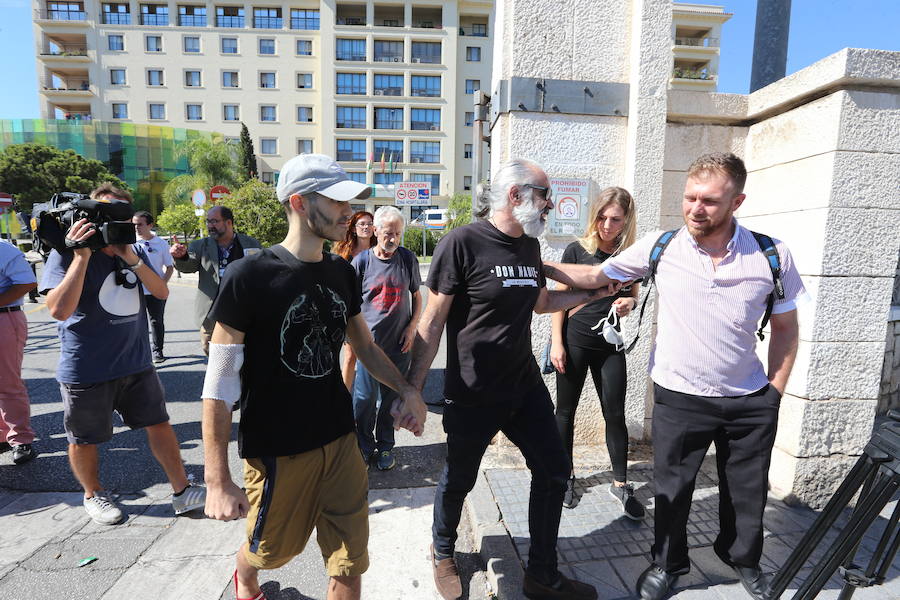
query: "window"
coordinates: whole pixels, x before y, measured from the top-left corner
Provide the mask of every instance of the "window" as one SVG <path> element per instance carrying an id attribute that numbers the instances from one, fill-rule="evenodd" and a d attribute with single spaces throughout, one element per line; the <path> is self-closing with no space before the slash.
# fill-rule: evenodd
<path id="1" fill-rule="evenodd" d="M 412 42 L 412 63 L 419 63 L 437 64 L 441 63 L 441 42 Z"/>
<path id="2" fill-rule="evenodd" d="M 466 94 L 472 94 L 480 89 L 480 80 L 472 79 L 466 79 L 465 82 L 466 90 Z"/>
<path id="3" fill-rule="evenodd" d="M 149 119 L 160 120 L 165 119 L 165 104 L 157 103 L 150 103 L 149 106 Z"/>
<path id="4" fill-rule="evenodd" d="M 186 120 L 195 121 L 202 120 L 202 105 L 198 104 L 186 104 Z"/>
<path id="5" fill-rule="evenodd" d="M 141 25 L 166 26 L 169 24 L 168 5 L 158 4 L 141 4 Z"/>
<path id="6" fill-rule="evenodd" d="M 147 52 L 162 52 L 162 40 L 161 36 L 149 35 L 145 37 L 145 48 Z"/>
<path id="7" fill-rule="evenodd" d="M 466 47 L 466 60 L 470 62 L 481 62 L 481 47 Z"/>
<path id="8" fill-rule="evenodd" d="M 440 162 L 440 142 L 411 142 L 410 147 L 410 151 L 411 155 L 410 162 L 415 163 L 436 163 Z"/>
<path id="9" fill-rule="evenodd" d="M 238 47 L 237 38 L 227 37 L 223 37 L 221 40 L 221 52 L 224 54 L 238 54 Z"/>
<path id="10" fill-rule="evenodd" d="M 128 3 L 115 3 L 113 4 L 102 4 L 101 22 L 104 24 L 130 25 L 131 21 Z"/>
<path id="11" fill-rule="evenodd" d="M 465 159 L 469 159 L 473 158 L 473 145 L 471 144 L 465 144 L 464 147 L 464 157 Z"/>
<path id="12" fill-rule="evenodd" d="M 244 28 L 244 11 L 243 7 L 231 6 L 224 6 L 222 7 L 216 7 L 216 26 L 228 28 Z"/>
<path id="13" fill-rule="evenodd" d="M 376 74 L 374 78 L 374 95 L 397 96 L 403 96 L 404 77 L 401 75 Z"/>
<path id="14" fill-rule="evenodd" d="M 111 85 L 126 85 L 126 73 L 125 69 L 120 69 L 110 69 L 110 81 Z"/>
<path id="15" fill-rule="evenodd" d="M 83 3 L 77 2 L 48 2 L 48 17 L 52 20 L 63 20 L 82 21 L 86 20 L 86 15 Z"/>
<path id="16" fill-rule="evenodd" d="M 183 51 L 186 53 L 200 53 L 200 38 L 196 36 L 185 36 L 183 39 Z"/>
<path id="17" fill-rule="evenodd" d="M 364 184 L 366 183 L 366 172 L 346 172 L 347 175 L 350 180 L 353 181 Z"/>
<path id="18" fill-rule="evenodd" d="M 261 154 L 277 154 L 277 138 L 260 138 L 260 150 Z M 273 173 L 269 172 L 270 178 Z"/>
<path id="19" fill-rule="evenodd" d="M 275 55 L 275 40 L 270 38 L 264 38 L 259 40 L 259 55 Z"/>
<path id="20" fill-rule="evenodd" d="M 487 23 L 472 23 L 472 35 L 478 37 L 487 37 Z"/>
<path id="21" fill-rule="evenodd" d="M 112 115 L 113 119 L 127 119 L 128 117 L 127 103 L 112 103 Z"/>
<path id="22" fill-rule="evenodd" d="M 185 87 L 201 87 L 201 72 L 197 70 L 190 70 L 185 72 Z"/>
<path id="23" fill-rule="evenodd" d="M 472 177 L 470 176 L 464 176 L 463 179 L 463 187 L 465 191 L 467 191 L 471 190 L 472 186 Z"/>
<path id="24" fill-rule="evenodd" d="M 396 41 L 374 40 L 374 60 L 377 62 L 404 62 L 404 45 L 403 41 Z"/>
<path id="25" fill-rule="evenodd" d="M 366 111 L 365 107 L 358 107 L 338 106 L 336 109 L 336 128 L 355 128 L 366 129 Z"/>
<path id="26" fill-rule="evenodd" d="M 337 155 L 336 157 L 337 161 L 354 161 L 359 162 L 367 160 L 365 152 L 366 146 L 366 140 L 337 139 L 336 144 Z"/>
<path id="27" fill-rule="evenodd" d="M 404 112 L 403 108 L 392 108 L 376 107 L 374 110 L 374 123 L 375 129 L 403 129 L 403 122 Z"/>
<path id="28" fill-rule="evenodd" d="M 291 9 L 291 20 L 290 25 L 291 29 L 310 30 L 320 30 L 320 14 L 319 10 Z"/>
<path id="29" fill-rule="evenodd" d="M 351 94 L 364 95 L 367 91 L 367 86 L 366 75 L 361 73 L 337 73 L 336 78 L 336 94 Z"/>
<path id="30" fill-rule="evenodd" d="M 474 112 L 466 112 L 465 115 L 465 126 L 469 127 L 473 126 L 474 122 Z"/>
<path id="31" fill-rule="evenodd" d="M 262 171 L 260 174 L 260 179 L 263 183 L 271 185 L 273 183 L 274 175 L 273 171 Z"/>
<path id="32" fill-rule="evenodd" d="M 296 40 L 296 54 L 299 56 L 312 56 L 312 40 Z"/>
<path id="33" fill-rule="evenodd" d="M 297 73 L 297 89 L 309 89 L 313 87 L 313 77 L 311 73 Z"/>
<path id="34" fill-rule="evenodd" d="M 115 34 L 109 34 L 108 37 L 108 49 L 111 51 L 124 51 L 124 40 L 123 35 Z"/>
<path id="35" fill-rule="evenodd" d="M 234 71 L 224 71 L 222 74 L 222 87 L 229 88 L 239 88 L 239 76 L 238 72 Z"/>
<path id="36" fill-rule="evenodd" d="M 270 89 L 274 89 L 276 86 L 275 72 L 260 72 L 260 88 Z"/>
<path id="37" fill-rule="evenodd" d="M 178 6 L 179 12 L 178 22 L 179 26 L 200 27 L 205 27 L 207 23 L 207 10 L 205 6 L 198 6 L 188 5 L 186 6 Z"/>
<path id="38" fill-rule="evenodd" d="M 431 196 L 437 196 L 440 192 L 440 174 L 413 173 L 411 176 L 411 181 L 418 182 L 430 182 Z"/>
<path id="39" fill-rule="evenodd" d="M 378 161 L 385 160 L 386 167 L 392 160 L 396 163 L 403 162 L 403 140 L 373 140 L 373 150 L 374 160 Z"/>
<path id="40" fill-rule="evenodd" d="M 297 139 L 297 154 L 308 154 L 313 152 L 313 140 L 309 139 Z"/>
<path id="41" fill-rule="evenodd" d="M 366 41 L 364 40 L 338 38 L 336 41 L 336 60 L 355 61 L 366 61 Z"/>
<path id="42" fill-rule="evenodd" d="M 274 29 L 282 29 L 283 23 L 281 8 L 258 8 L 254 7 L 253 12 L 254 16 L 253 25 L 254 28 Z"/>
<path id="43" fill-rule="evenodd" d="M 277 119 L 276 105 L 261 105 L 260 108 L 260 122 L 275 122 Z"/>
<path id="44" fill-rule="evenodd" d="M 392 185 L 403 180 L 402 173 L 392 173 L 394 172 L 380 173 L 374 173 L 374 183 L 382 185 Z"/>
<path id="45" fill-rule="evenodd" d="M 427 109 L 413 108 L 411 111 L 411 122 L 410 129 L 415 130 L 428 130 L 435 131 L 440 130 L 440 109 Z"/>
<path id="46" fill-rule="evenodd" d="M 223 104 L 223 121 L 240 121 L 240 112 L 239 105 L 235 104 Z"/>
<path id="47" fill-rule="evenodd" d="M 441 80 L 440 76 L 414 76 L 411 77 L 411 95 L 419 97 L 439 97 L 441 94 Z"/>
<path id="48" fill-rule="evenodd" d="M 298 106 L 297 109 L 297 121 L 300 123 L 308 123 L 313 122 L 313 112 L 312 107 L 304 106 Z"/>
<path id="49" fill-rule="evenodd" d="M 152 69 L 147 71 L 147 86 L 163 86 L 164 84 L 163 71 L 160 69 Z"/>

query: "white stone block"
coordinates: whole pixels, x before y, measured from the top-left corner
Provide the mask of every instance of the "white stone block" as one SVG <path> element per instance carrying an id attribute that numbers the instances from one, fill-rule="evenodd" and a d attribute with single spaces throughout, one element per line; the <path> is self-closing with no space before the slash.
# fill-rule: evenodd
<path id="1" fill-rule="evenodd" d="M 827 457 L 796 458 L 778 447 L 773 450 L 769 476 L 770 490 L 772 494 L 790 504 L 801 503 L 816 509 L 823 507 L 849 472 L 858 457 L 839 454 Z"/>
<path id="2" fill-rule="evenodd" d="M 839 149 L 844 150 L 895 153 L 900 152 L 900 93 L 895 89 L 884 91 L 864 91 L 852 90 L 842 94 L 843 109 L 840 122 Z M 895 198 L 898 191 L 895 187 L 893 191 Z"/>
<path id="3" fill-rule="evenodd" d="M 570 79 L 590 81 L 628 82 L 628 71 L 630 59 L 628 43 L 603 44 L 603 51 L 598 51 L 598 45 L 602 40 L 621 39 L 628 26 L 629 7 L 627 2 L 604 3 L 601 7 L 595 0 L 575 0 L 569 14 L 572 19 L 573 39 L 573 59 Z"/>
<path id="4" fill-rule="evenodd" d="M 883 153 L 838 151 L 835 155 L 833 176 L 831 182 L 831 205 L 837 207 L 876 208 L 897 209 L 900 204 L 900 153 Z"/>
<path id="5" fill-rule="evenodd" d="M 877 399 L 884 351 L 884 342 L 860 342 L 850 343 L 828 342 L 809 342 L 801 340 L 799 344 L 797 358 L 785 391 L 792 395 L 813 400 L 842 399 Z"/>
<path id="6" fill-rule="evenodd" d="M 803 212 L 791 212 L 779 214 L 740 216 L 739 222 L 744 226 L 754 231 L 764 233 L 784 242 L 788 247 L 798 272 L 802 275 L 822 275 L 822 258 L 829 213 L 826 208 L 804 210 Z"/>
<path id="7" fill-rule="evenodd" d="M 871 436 L 877 400 L 860 400 L 812 401 L 787 395 L 782 400 L 779 416 L 778 431 L 775 444 L 779 448 L 796 457 L 827 456 L 838 453 L 852 455 L 860 454 Z"/>
<path id="8" fill-rule="evenodd" d="M 682 202 L 686 178 L 686 173 L 683 171 L 667 171 L 663 171 L 662 194 L 660 208 L 660 213 L 661 217 L 673 217 L 682 218 Z"/>
<path id="9" fill-rule="evenodd" d="M 708 92 L 670 89 L 667 98 L 667 117 L 670 122 L 688 123 L 695 122 L 728 124 L 743 121 L 747 118 L 748 102 L 748 96 L 743 94 L 712 93 Z"/>
<path id="10" fill-rule="evenodd" d="M 223 590 L 229 587 L 230 579 L 235 564 L 233 556 L 224 556 L 212 557 L 205 556 L 147 561 L 143 559 L 127 570 L 103 596 L 102 600 L 156 600 L 162 598 L 190 598 L 198 600 L 216 600 L 222 596 Z M 232 548 L 223 549 L 223 554 L 231 552 Z"/>
<path id="11" fill-rule="evenodd" d="M 829 207 L 831 203 L 835 155 L 834 151 L 804 158 L 785 164 L 776 164 L 756 170 L 755 165 L 748 164 L 748 178 L 744 190 L 747 197 L 738 211 L 738 217 L 770 215 Z"/>
<path id="12" fill-rule="evenodd" d="M 893 281 L 886 277 L 830 277 L 804 276 L 803 281 L 812 302 L 799 307 L 801 319 L 801 339 L 814 342 L 877 342 L 884 339 L 891 297 Z"/>
<path id="13" fill-rule="evenodd" d="M 686 171 L 692 162 L 701 155 L 711 152 L 732 152 L 743 157 L 748 128 L 707 124 L 692 124 L 668 123 L 666 128 L 665 155 L 664 169 L 671 171 Z"/>
<path id="14" fill-rule="evenodd" d="M 900 206 L 893 209 L 862 209 L 836 208 L 829 211 L 828 225 L 823 252 L 823 274 L 828 275 L 851 276 L 858 275 L 871 276 L 894 277 L 897 265 L 897 250 L 900 246 Z"/>

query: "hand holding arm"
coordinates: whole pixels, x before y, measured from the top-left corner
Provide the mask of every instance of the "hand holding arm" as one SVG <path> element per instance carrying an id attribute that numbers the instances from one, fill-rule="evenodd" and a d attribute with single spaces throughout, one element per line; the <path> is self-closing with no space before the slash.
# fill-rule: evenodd
<path id="1" fill-rule="evenodd" d="M 534 308 L 534 313 L 549 313 L 564 310 L 604 297 L 616 294 L 622 286 L 620 282 L 608 280 L 612 282 L 602 288 L 594 289 L 583 289 L 559 291 L 555 290 L 549 291 L 545 288 L 542 288 Z"/>
<path id="2" fill-rule="evenodd" d="M 587 289 L 605 288 L 612 283 L 618 283 L 605 275 L 600 265 L 592 265 L 549 262 L 543 262 L 543 272 L 545 277 L 561 283 L 570 288 Z"/>

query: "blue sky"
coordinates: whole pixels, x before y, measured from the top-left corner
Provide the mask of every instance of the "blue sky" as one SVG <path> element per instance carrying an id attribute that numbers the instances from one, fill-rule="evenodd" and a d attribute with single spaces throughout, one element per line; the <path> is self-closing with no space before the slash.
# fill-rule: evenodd
<path id="1" fill-rule="evenodd" d="M 900 22 L 900 0 L 793 0 L 787 72 L 792 73 L 845 47 L 875 48 L 900 51 L 898 28 Z M 31 17 L 31 2 L 24 0 L 0 0 L 0 55 L 3 61 L 3 84 L 6 91 L 0 95 L 0 118 L 35 118 L 39 117 L 36 68 Z M 755 19 L 756 0 L 709 2 L 719 4 L 734 15 L 724 26 L 721 47 L 719 92 L 748 93 Z M 613 2 L 625 0 L 602 0 Z"/>

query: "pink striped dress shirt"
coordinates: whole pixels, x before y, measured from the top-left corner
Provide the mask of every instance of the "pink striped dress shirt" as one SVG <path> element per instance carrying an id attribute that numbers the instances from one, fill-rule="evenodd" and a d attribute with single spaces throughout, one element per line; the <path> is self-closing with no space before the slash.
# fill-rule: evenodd
<path id="1" fill-rule="evenodd" d="M 747 395 L 760 389 L 769 383 L 764 367 L 755 352 L 756 338 L 755 333 L 764 314 L 768 295 L 773 289 L 772 273 L 758 244 L 749 230 L 736 223 L 736 232 L 727 245 L 727 254 L 715 269 L 711 257 L 701 249 L 685 227 L 681 228 L 667 247 L 657 267 L 656 282 L 659 306 L 657 334 L 650 360 L 650 375 L 653 381 L 666 389 L 694 395 L 719 397 Z M 602 267 L 605 274 L 613 280 L 626 281 L 644 277 L 649 269 L 649 254 L 661 231 L 647 235 L 618 255 L 607 260 Z M 775 299 L 773 315 L 796 309 L 796 300 L 807 293 L 787 248 L 781 241 L 774 240 L 781 262 L 785 299 Z"/>

